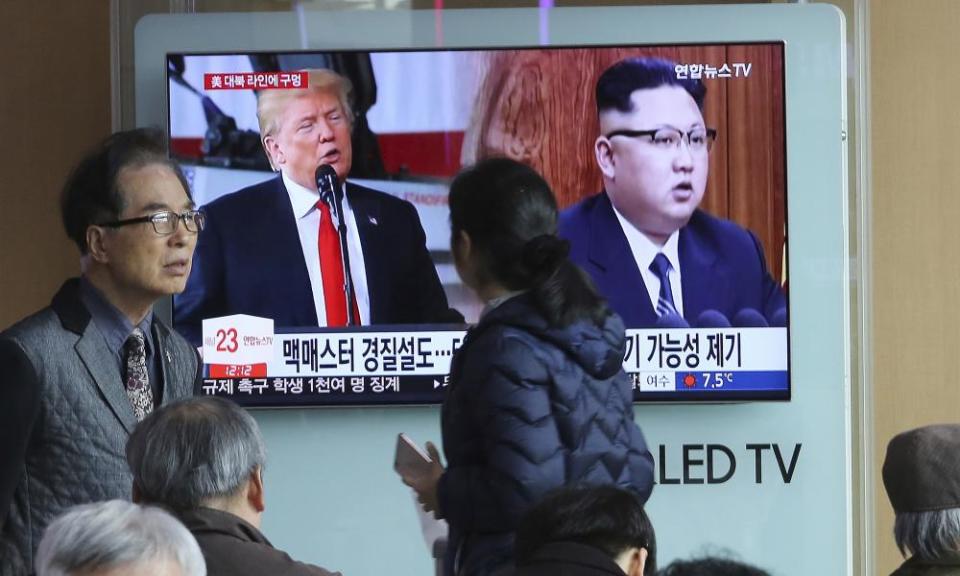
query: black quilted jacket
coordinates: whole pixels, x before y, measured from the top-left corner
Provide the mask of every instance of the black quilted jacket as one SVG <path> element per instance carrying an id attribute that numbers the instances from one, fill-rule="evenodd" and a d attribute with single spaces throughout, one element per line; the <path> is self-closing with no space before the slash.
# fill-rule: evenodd
<path id="1" fill-rule="evenodd" d="M 653 461 L 641 432 L 633 420 L 630 385 L 622 368 L 625 346 L 623 322 L 611 312 L 601 327 L 584 320 L 563 328 L 551 328 L 526 293 L 508 300 L 487 314 L 469 333 L 454 359 L 449 387 L 442 414 L 443 449 L 449 466 L 439 482 L 439 509 L 450 525 L 447 566 L 450 570 L 456 555 L 459 575 L 486 575 L 512 561 L 513 533 L 522 514 L 551 490 L 572 484 L 614 484 L 634 491 L 646 501 L 653 487 Z"/>

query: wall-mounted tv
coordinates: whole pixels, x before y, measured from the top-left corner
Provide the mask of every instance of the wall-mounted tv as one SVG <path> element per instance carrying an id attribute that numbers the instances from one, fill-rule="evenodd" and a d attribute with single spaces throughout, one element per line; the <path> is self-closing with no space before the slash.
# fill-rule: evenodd
<path id="1" fill-rule="evenodd" d="M 570 241 L 570 254 L 625 321 L 628 340 L 624 368 L 633 380 L 636 401 L 789 400 L 790 394 L 786 228 L 786 155 L 783 42 L 767 43 L 300 52 L 176 53 L 167 54 L 170 153 L 185 169 L 196 203 L 208 211 L 187 290 L 174 300 L 174 326 L 205 351 L 204 393 L 229 396 L 250 406 L 437 403 L 441 402 L 452 355 L 484 306 L 458 279 L 450 254 L 447 187 L 459 168 L 490 156 L 508 156 L 530 164 L 550 182 L 561 210 L 560 233 Z M 322 213 L 314 169 L 329 163 L 342 179 L 344 237 L 340 268 L 348 271 L 348 325 L 333 326 L 322 270 Z M 311 82 L 326 82 L 325 69 L 349 80 L 351 116 L 335 109 L 340 98 L 306 98 Z"/>

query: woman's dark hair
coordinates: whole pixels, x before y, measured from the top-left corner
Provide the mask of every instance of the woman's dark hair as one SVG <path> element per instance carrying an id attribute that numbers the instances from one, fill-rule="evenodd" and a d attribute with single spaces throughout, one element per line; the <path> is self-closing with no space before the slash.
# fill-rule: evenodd
<path id="1" fill-rule="evenodd" d="M 529 290 L 541 312 L 552 326 L 566 326 L 580 319 L 589 318 L 599 325 L 607 313 L 607 306 L 584 273 L 567 258 L 569 243 L 557 236 L 557 205 L 553 194 L 545 180 L 529 166 L 507 158 L 490 158 L 465 169 L 454 179 L 450 191 L 449 202 L 453 244 L 459 242 L 460 232 L 466 231 L 479 258 L 481 281 L 494 280 L 511 290 Z"/>

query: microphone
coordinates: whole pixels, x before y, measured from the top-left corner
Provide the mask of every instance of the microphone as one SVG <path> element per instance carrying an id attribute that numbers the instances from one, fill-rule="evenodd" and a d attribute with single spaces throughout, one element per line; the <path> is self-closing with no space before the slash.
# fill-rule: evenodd
<path id="1" fill-rule="evenodd" d="M 335 221 L 338 225 L 341 221 L 339 196 L 340 188 L 338 177 L 334 168 L 326 163 L 318 166 L 315 172 L 315 179 L 320 197 L 328 206 Z"/>
<path id="2" fill-rule="evenodd" d="M 749 308 L 744 308 L 737 313 L 733 319 L 733 325 L 737 327 L 769 327 L 769 324 L 764 316 L 756 310 Z"/>
<path id="3" fill-rule="evenodd" d="M 663 329 L 690 328 L 689 323 L 682 317 L 675 313 L 667 313 L 657 318 L 654 328 Z"/>
<path id="4" fill-rule="evenodd" d="M 347 324 L 352 327 L 358 324 L 359 320 L 354 313 L 354 290 L 349 255 L 347 236 L 347 229 L 345 219 L 341 217 L 343 213 L 342 206 L 342 192 L 336 171 L 333 167 L 327 164 L 322 164 L 315 170 L 315 178 L 320 198 L 326 203 L 330 210 L 332 219 L 336 226 L 338 232 L 344 281 L 343 288 L 347 311 Z"/>
<path id="5" fill-rule="evenodd" d="M 731 327 L 731 323 L 723 313 L 713 309 L 709 309 L 702 312 L 698 317 L 695 324 L 697 328 L 727 328 Z"/>

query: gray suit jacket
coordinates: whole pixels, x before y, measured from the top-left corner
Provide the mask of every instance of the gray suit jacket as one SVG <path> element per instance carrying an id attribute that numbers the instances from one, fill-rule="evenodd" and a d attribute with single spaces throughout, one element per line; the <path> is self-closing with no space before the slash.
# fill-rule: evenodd
<path id="1" fill-rule="evenodd" d="M 79 281 L 67 281 L 53 299 L 51 306 L 25 319 L 0 334 L 0 528 L 0 537 L 13 543 L 30 571 L 37 546 L 45 526 L 65 509 L 78 504 L 113 499 L 130 499 L 132 480 L 125 458 L 125 442 L 137 422 L 122 383 L 115 352 L 109 348 L 79 297 Z M 194 394 L 202 368 L 195 350 L 186 341 L 156 318 L 152 327 L 162 382 L 161 405 Z"/>

